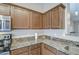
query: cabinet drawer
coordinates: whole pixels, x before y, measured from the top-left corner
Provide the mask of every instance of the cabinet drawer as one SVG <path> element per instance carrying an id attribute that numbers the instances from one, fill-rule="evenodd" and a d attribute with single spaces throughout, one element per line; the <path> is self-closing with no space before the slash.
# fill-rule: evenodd
<path id="1" fill-rule="evenodd" d="M 19 48 L 11 51 L 12 56 L 13 55 L 17 55 L 20 54 L 24 52 L 28 52 L 28 47 L 23 47 L 25 48 Z"/>

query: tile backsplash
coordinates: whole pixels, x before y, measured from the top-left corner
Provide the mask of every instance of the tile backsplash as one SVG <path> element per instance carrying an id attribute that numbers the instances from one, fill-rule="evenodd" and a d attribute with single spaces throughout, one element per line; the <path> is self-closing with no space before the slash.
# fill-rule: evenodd
<path id="1" fill-rule="evenodd" d="M 38 35 L 47 35 L 51 36 L 58 35 L 63 35 L 64 31 L 64 29 L 42 29 L 38 30 L 40 29 L 36 30 L 38 29 L 34 30 L 35 29 L 31 30 L 27 29 L 29 30 L 13 30 L 12 32 L 13 36 L 16 36 L 27 35 L 29 36 L 32 35 L 34 36 L 36 32 Z"/>

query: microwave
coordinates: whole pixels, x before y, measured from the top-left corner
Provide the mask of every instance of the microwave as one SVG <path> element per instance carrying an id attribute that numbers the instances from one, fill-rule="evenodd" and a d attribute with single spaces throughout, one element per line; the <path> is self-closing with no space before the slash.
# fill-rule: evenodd
<path id="1" fill-rule="evenodd" d="M 11 31 L 11 16 L 8 16 L 0 15 L 0 32 L 6 32 Z"/>

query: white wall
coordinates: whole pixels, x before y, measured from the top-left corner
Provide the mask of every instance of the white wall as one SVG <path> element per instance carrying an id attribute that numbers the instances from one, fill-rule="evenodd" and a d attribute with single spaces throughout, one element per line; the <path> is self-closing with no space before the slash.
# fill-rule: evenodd
<path id="1" fill-rule="evenodd" d="M 71 4 L 65 4 L 66 8 L 65 9 L 65 34 L 69 34 L 71 30 L 70 29 L 71 25 L 70 22 L 71 24 L 70 19 L 70 6 L 69 5 Z"/>
<path id="2" fill-rule="evenodd" d="M 22 29 L 18 30 L 13 30 L 12 32 L 13 36 L 17 36 L 26 35 L 35 35 L 35 33 L 39 33 L 37 34 L 40 35 L 44 33 L 44 31 L 40 29 L 41 30 L 37 29 L 39 30 L 30 29 L 24 30 L 26 29 Z"/>
<path id="3" fill-rule="evenodd" d="M 71 25 L 73 22 L 73 28 L 75 33 L 72 34 L 77 35 L 79 35 L 79 7 L 79 3 L 71 3 L 70 6 L 70 17 Z M 75 14 L 75 10 L 76 11 L 78 12 L 78 15 Z"/>
<path id="4" fill-rule="evenodd" d="M 29 36 L 33 35 L 31 36 L 35 35 L 36 32 L 38 35 L 50 35 L 48 36 L 60 35 L 60 36 L 64 34 L 64 29 L 42 29 L 38 30 L 40 29 L 36 30 L 32 29 L 34 30 L 29 29 L 31 30 L 27 29 L 29 30 L 13 30 L 12 32 L 13 36 L 21 36 L 25 35 Z"/>
<path id="5" fill-rule="evenodd" d="M 67 9 L 68 7 L 66 14 L 67 14 L 66 18 L 67 16 L 66 22 L 67 26 L 66 24 L 67 29 L 66 27 L 67 31 L 67 34 L 70 34 L 70 32 L 75 32 L 77 33 L 79 31 L 78 28 L 79 30 L 78 24 L 79 26 L 78 22 L 79 24 L 79 18 L 78 20 L 79 16 L 78 18 L 79 15 L 77 16 L 76 17 L 74 13 L 75 9 L 76 6 L 72 6 L 72 8 L 69 3 L 67 6 Z M 73 33 L 73 34 L 74 34 L 75 33 Z"/>
<path id="6" fill-rule="evenodd" d="M 77 33 L 79 33 L 79 21 L 75 21 L 74 24 L 74 31 Z"/>
<path id="7" fill-rule="evenodd" d="M 79 21 L 79 3 L 71 3 L 70 6 L 70 10 L 71 20 L 74 21 Z M 75 14 L 75 12 L 78 12 L 78 15 Z"/>
<path id="8" fill-rule="evenodd" d="M 54 37 L 52 36 L 58 35 L 56 36 L 60 36 L 64 35 L 64 29 L 45 29 L 44 32 L 44 34 L 48 35 Z"/>

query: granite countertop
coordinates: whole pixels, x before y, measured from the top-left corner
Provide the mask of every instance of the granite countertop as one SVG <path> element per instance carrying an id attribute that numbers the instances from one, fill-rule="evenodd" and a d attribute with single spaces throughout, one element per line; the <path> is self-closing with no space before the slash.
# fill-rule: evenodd
<path id="1" fill-rule="evenodd" d="M 68 35 L 64 35 L 62 36 L 54 36 L 54 37 L 62 39 L 67 40 L 78 42 L 79 42 L 79 37 L 77 36 L 72 36 Z"/>
<path id="2" fill-rule="evenodd" d="M 54 37 L 62 39 L 67 40 L 78 42 L 79 42 L 79 37 L 77 36 L 65 35 L 55 35 L 50 37 L 54 38 L 52 37 Z M 22 35 L 20 36 L 12 36 L 13 40 L 15 38 L 20 38 L 27 37 L 31 37 L 35 35 Z M 47 35 L 46 34 L 46 36 L 47 36 Z"/>
<path id="3" fill-rule="evenodd" d="M 30 38 L 23 37 L 25 38 L 21 37 L 23 38 L 14 38 L 12 42 L 11 50 L 23 47 L 32 45 L 33 44 L 41 43 L 42 42 L 52 47 L 56 48 L 56 49 L 61 51 L 67 54 L 73 55 L 77 54 L 78 56 L 79 52 L 78 49 L 79 51 L 79 47 L 75 46 L 74 42 L 68 40 L 64 40 L 60 39 L 61 40 L 55 39 L 51 38 L 53 39 L 45 38 L 46 39 L 40 38 L 36 41 L 35 41 L 34 37 L 28 37 Z M 68 50 L 64 47 L 69 47 L 69 49 Z M 60 36 L 59 38 L 61 38 Z"/>

